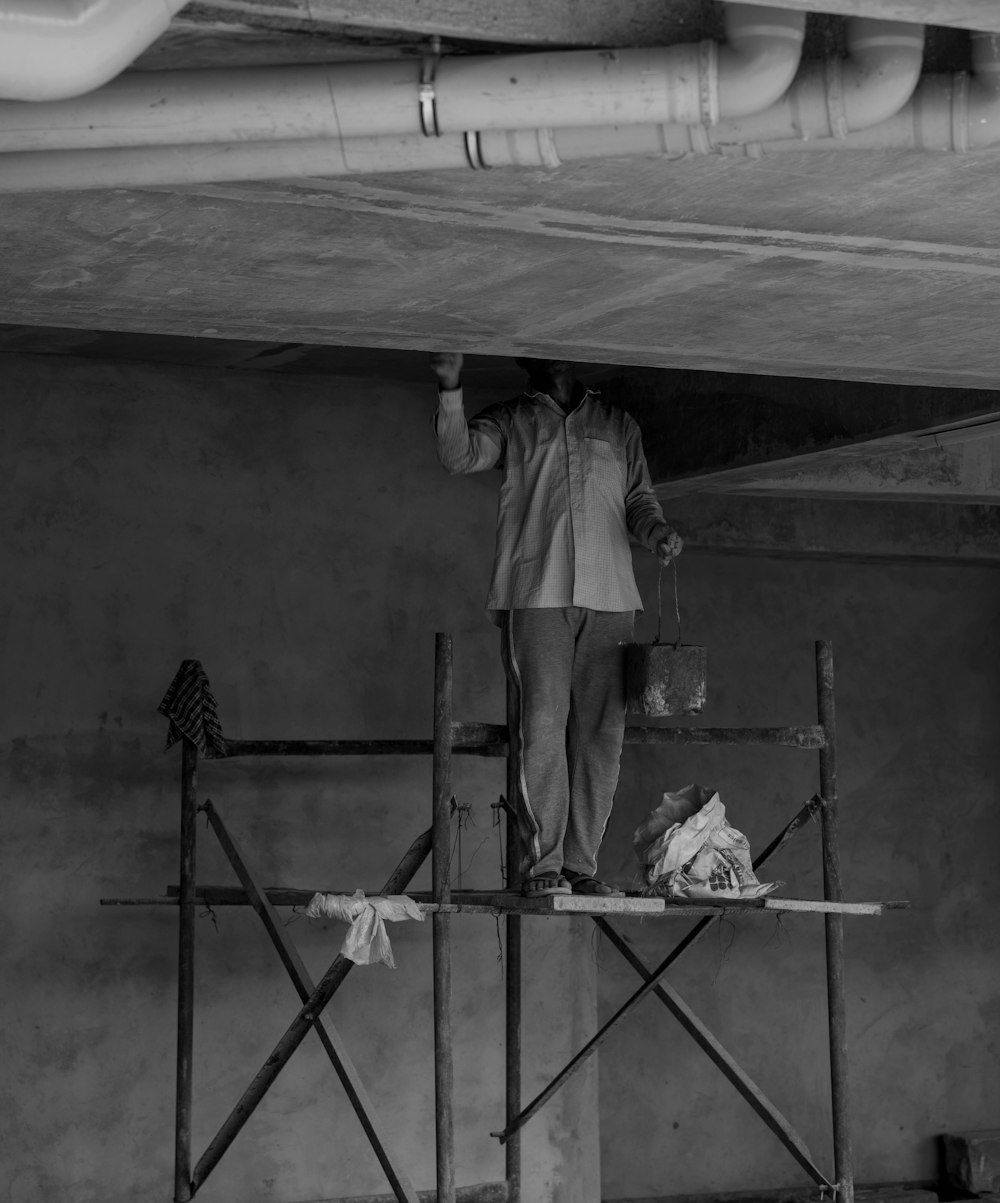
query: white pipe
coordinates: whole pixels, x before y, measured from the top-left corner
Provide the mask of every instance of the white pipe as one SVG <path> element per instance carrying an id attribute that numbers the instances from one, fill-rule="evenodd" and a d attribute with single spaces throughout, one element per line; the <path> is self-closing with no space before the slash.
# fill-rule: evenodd
<path id="1" fill-rule="evenodd" d="M 556 148 L 561 161 L 595 157 L 595 153 L 611 154 L 634 153 L 677 155 L 715 153 L 721 148 L 745 146 L 752 155 L 760 143 L 787 139 L 791 148 L 798 140 L 838 138 L 887 120 L 907 103 L 919 81 L 923 47 L 923 27 L 901 23 L 858 18 L 847 21 L 846 57 L 803 63 L 791 87 L 779 101 L 757 114 L 710 128 L 702 124 L 692 125 L 635 126 L 615 131 L 616 147 L 606 133 L 596 129 L 557 131 Z"/>
<path id="2" fill-rule="evenodd" d="M 262 180 L 298 179 L 419 170 L 470 169 L 464 136 L 451 135 L 430 139 L 418 134 L 344 140 L 325 139 L 297 139 L 248 142 L 9 153 L 0 157 L 0 193 L 60 190 L 77 190 Z"/>
<path id="3" fill-rule="evenodd" d="M 719 75 L 719 120 L 735 119 L 760 111 L 779 99 L 792 82 L 799 67 L 805 23 L 788 22 L 791 10 L 755 7 L 738 3 L 727 5 L 724 12 L 726 38 L 718 51 Z"/>
<path id="4" fill-rule="evenodd" d="M 707 132 L 710 143 L 715 146 L 797 138 L 845 137 L 849 132 L 866 128 L 888 119 L 908 102 L 920 78 L 924 40 L 922 26 L 855 17 L 846 21 L 846 58 L 830 57 L 824 61 L 804 63 L 791 87 L 777 103 L 742 120 L 724 123 Z"/>
<path id="5" fill-rule="evenodd" d="M 165 31 L 174 13 L 184 6 L 187 0 L 4 0 L 0 5 L 0 98 L 47 102 L 75 96 L 99 87 L 117 75 Z"/>
<path id="6" fill-rule="evenodd" d="M 236 180 L 302 178 L 399 171 L 515 166 L 555 168 L 563 160 L 627 154 L 670 154 L 713 151 L 709 131 L 699 124 L 681 132 L 673 125 L 639 124 L 635 126 L 471 132 L 430 139 L 417 136 L 360 138 L 337 142 L 326 138 L 192 146 L 0 155 L 0 192 L 63 188 L 90 188 Z M 862 44 L 873 30 L 859 25 L 846 77 L 853 82 L 840 109 L 849 131 L 845 138 L 813 136 L 824 123 L 833 128 L 830 98 L 816 93 L 814 70 L 806 66 L 798 95 L 811 97 L 796 119 L 795 136 L 745 145 L 747 154 L 797 149 L 876 149 L 891 148 L 960 151 L 1000 144 L 1000 35 L 974 34 L 973 73 L 922 78 L 910 100 L 893 116 L 884 117 L 885 109 L 900 99 L 913 66 L 914 38 L 902 31 L 887 72 L 866 55 L 876 47 Z M 777 105 L 766 119 L 787 134 L 787 105 Z M 873 118 L 878 124 L 850 133 L 851 126 Z M 909 66 L 900 70 L 897 54 L 902 54 Z"/>
<path id="7" fill-rule="evenodd" d="M 772 104 L 784 92 L 797 70 L 804 31 L 803 12 L 735 4 L 725 7 L 727 43 L 719 49 L 713 41 L 649 50 L 584 51 L 488 56 L 301 67 L 145 72 L 123 75 L 98 92 L 77 101 L 29 106 L 0 102 L 0 151 L 31 151 L 327 137 L 341 139 L 394 135 L 658 122 L 702 122 L 709 124 Z"/>
<path id="8" fill-rule="evenodd" d="M 784 92 L 797 70 L 804 33 L 804 13 L 789 10 L 732 3 L 725 6 L 725 43 L 704 42 L 651 50 L 607 50 L 470 58 L 455 57 L 442 61 L 435 80 L 439 132 L 644 123 L 651 121 L 701 122 L 712 124 L 724 117 L 735 117 L 772 103 Z M 671 118 L 653 117 L 653 113 L 674 113 Z"/>
<path id="9" fill-rule="evenodd" d="M 839 144 L 851 149 L 917 149 L 927 151 L 963 152 L 994 146 L 1000 143 L 1000 34 L 974 33 L 972 37 L 972 74 L 961 72 L 950 75 L 931 75 L 923 78 L 909 103 L 890 119 L 870 129 L 851 134 L 840 142 L 821 140 L 806 145 L 813 149 L 826 149 Z M 764 153 L 788 149 L 784 142 L 765 142 L 761 148 Z"/>

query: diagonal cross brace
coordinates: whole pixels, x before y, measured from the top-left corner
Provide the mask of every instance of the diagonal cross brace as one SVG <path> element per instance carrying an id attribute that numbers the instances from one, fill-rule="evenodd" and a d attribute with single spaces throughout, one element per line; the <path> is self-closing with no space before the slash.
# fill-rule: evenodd
<path id="1" fill-rule="evenodd" d="M 339 954 L 306 1000 L 300 1011 L 254 1078 L 194 1168 L 191 1181 L 191 1193 L 196 1192 L 205 1181 L 294 1052 L 353 967 L 353 962 Z M 397 894 L 404 890 L 430 852 L 433 832 L 427 830 L 415 840 L 383 887 L 382 894 Z"/>
<path id="2" fill-rule="evenodd" d="M 655 987 L 663 975 L 687 948 L 691 946 L 719 916 L 712 916 L 701 919 L 651 973 L 648 979 L 618 1010 L 540 1093 L 502 1131 L 491 1133 L 503 1143 L 516 1132 L 577 1072 L 604 1041 L 612 1029 L 633 1010 Z M 823 801 L 815 794 L 760 854 L 753 862 L 754 869 L 759 868 L 794 834 L 820 811 Z"/>
<path id="3" fill-rule="evenodd" d="M 674 1016 L 797 1161 L 819 1186 L 833 1189 L 833 1185 L 815 1164 L 807 1147 L 789 1122 L 764 1094 L 676 991 L 664 979 L 653 990 Z M 648 968 L 628 945 L 620 933 L 604 917 L 594 915 L 594 922 L 646 982 L 653 976 Z"/>
<path id="4" fill-rule="evenodd" d="M 399 1203 L 418 1203 L 416 1192 L 408 1177 L 394 1166 L 385 1134 L 372 1102 L 332 1020 L 324 1013 L 316 1016 L 313 1022 L 317 1034 L 327 1053 Z M 261 919 L 303 1003 L 308 1000 L 315 987 L 304 963 L 238 845 L 210 800 L 206 800 L 202 807 L 224 851 L 246 892 L 251 904 Z"/>

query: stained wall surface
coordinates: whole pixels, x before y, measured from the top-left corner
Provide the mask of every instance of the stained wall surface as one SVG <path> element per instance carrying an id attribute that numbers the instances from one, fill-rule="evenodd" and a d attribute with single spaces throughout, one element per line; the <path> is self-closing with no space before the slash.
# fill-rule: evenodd
<path id="1" fill-rule="evenodd" d="M 845 921 L 848 1039 L 856 1178 L 862 1183 L 936 1180 L 941 1132 L 993 1126 L 1000 1111 L 997 1034 L 1000 1015 L 1000 936 L 992 916 L 1000 896 L 994 865 L 1000 832 L 1000 646 L 1000 579 L 994 569 L 690 556 L 678 571 L 683 641 L 708 647 L 708 703 L 699 721 L 707 725 L 779 725 L 816 722 L 815 639 L 831 639 L 834 650 L 842 876 L 848 900 L 910 899 L 912 909 Z M 647 999 L 601 1050 L 602 1154 L 605 1199 L 684 1193 L 763 1189 L 805 1183 L 803 1171 L 656 999 Z M 667 978 L 802 1135 L 823 1171 L 832 1172 L 823 920 L 817 915 L 727 918 L 680 959 Z M 626 748 L 618 797 L 604 846 L 602 868 L 624 881 L 635 871 L 631 834 L 664 792 L 695 782 L 718 789 L 730 820 L 758 853 L 819 787 L 817 755 L 791 749 Z M 797 834 L 759 874 L 786 883 L 782 893 L 805 898 L 822 896 L 819 830 L 813 824 Z M 639 981 L 612 946 L 599 951 L 601 1014 L 614 1010 Z M 645 925 L 631 932 L 634 950 L 649 964 L 658 964 L 691 924 Z M 664 578 L 664 638 L 675 637 L 669 580 Z M 656 573 L 641 560 L 643 594 L 655 609 Z M 640 638 L 653 638 L 656 622 L 648 613 L 640 624 Z"/>
<path id="2" fill-rule="evenodd" d="M 2 524 L 4 541 L 3 736 L 3 970 L 2 1179 L 10 1203 L 151 1203 L 172 1198 L 177 915 L 167 907 L 99 907 L 100 897 L 160 895 L 177 877 L 178 749 L 164 755 L 166 725 L 156 708 L 183 657 L 203 661 L 228 735 L 263 738 L 428 738 L 431 732 L 434 634 L 449 630 L 455 639 L 456 718 L 503 722 L 504 693 L 495 632 L 482 616 L 494 500 L 487 483 L 451 480 L 437 464 L 429 425 L 436 392 L 347 380 L 271 381 L 245 375 L 8 358 L 4 367 Z M 375 892 L 431 817 L 431 758 L 203 762 L 199 780 L 266 884 Z M 383 1192 L 389 1188 L 318 1042 L 309 1036 L 199 1194 L 208 1203 L 286 1203 Z M 356 968 L 329 1009 L 417 1189 L 435 1186 L 430 923 L 408 922 L 389 929 L 398 968 Z M 220 908 L 198 919 L 193 1146 L 198 1156 L 299 1009 L 298 999 L 252 911 Z M 489 1132 L 503 1126 L 503 967 L 493 918 L 454 920 L 456 1175 L 459 1186 L 503 1179 L 504 1151 Z M 594 969 L 584 920 L 537 922 L 525 935 L 525 1098 L 531 1098 L 594 1027 Z M 589 1072 L 524 1132 L 526 1199 L 590 1203 L 599 1197 L 596 1072 Z M 502 759 L 456 765 L 455 792 L 473 811 L 460 848 L 466 885 L 497 886 L 500 844 L 490 808 L 505 787 Z M 289 930 L 315 978 L 339 951 L 345 926 L 298 919 Z M 209 831 L 199 824 L 199 881 L 236 884 Z M 426 869 L 413 888 L 430 888 Z"/>
<path id="3" fill-rule="evenodd" d="M 244 737 L 420 738 L 430 734 L 433 632 L 455 635 L 457 717 L 502 722 L 503 690 L 495 633 L 481 614 L 491 552 L 495 479 L 448 479 L 435 460 L 429 429 L 434 387 L 6 356 L 2 413 L 3 643 L 3 967 L 5 990 L 2 1163 L 11 1203 L 54 1198 L 122 1203 L 171 1197 L 176 922 L 168 908 L 100 908 L 99 897 L 160 894 L 176 877 L 178 752 L 163 755 L 165 724 L 155 709 L 182 657 L 204 661 L 227 734 Z M 814 716 L 813 640 L 835 641 L 845 888 L 851 898 L 911 898 L 911 911 L 847 922 L 848 1000 L 859 1178 L 866 1181 L 933 1177 L 936 1132 L 992 1124 L 1000 1106 L 994 1070 L 1000 966 L 995 923 L 1000 701 L 995 570 L 690 555 L 679 572 L 685 641 L 708 645 L 710 724 L 805 723 Z M 602 1047 L 601 1061 L 526 1128 L 525 1199 L 561 1203 L 802 1184 L 804 1175 L 653 998 Z M 199 779 L 268 884 L 376 889 L 430 815 L 430 762 L 401 759 L 204 764 Z M 726 923 L 685 956 L 671 979 L 830 1166 L 821 919 Z M 384 1180 L 318 1044 L 301 1048 L 199 1196 L 209 1203 L 296 1202 L 384 1191 Z M 399 968 L 356 969 L 330 1007 L 418 1189 L 434 1185 L 430 929 L 410 922 L 390 929 Z M 219 909 L 199 919 L 194 1148 L 202 1149 L 298 1009 L 293 991 L 251 912 Z M 633 880 L 632 831 L 663 790 L 695 780 L 718 787 L 735 823 L 758 849 L 817 787 L 814 755 L 783 751 L 689 752 L 628 748 L 600 867 L 625 885 Z M 530 1098 L 632 988 L 635 978 L 586 920 L 526 923 L 525 1098 Z M 489 1134 L 502 1117 L 502 968 L 492 919 L 456 920 L 456 1077 L 459 1184 L 500 1179 L 504 1154 Z M 475 821 L 461 834 L 464 882 L 495 885 L 500 851 L 490 807 L 504 787 L 502 763 L 459 760 L 454 787 Z M 795 896 L 819 895 L 818 834 L 806 829 L 767 869 Z M 316 975 L 339 949 L 343 928 L 297 918 L 289 929 Z M 645 921 L 626 928 L 637 952 L 655 963 L 685 926 Z M 230 871 L 202 828 L 199 880 L 228 883 Z M 657 581 L 648 555 L 636 553 L 643 595 L 653 604 Z"/>

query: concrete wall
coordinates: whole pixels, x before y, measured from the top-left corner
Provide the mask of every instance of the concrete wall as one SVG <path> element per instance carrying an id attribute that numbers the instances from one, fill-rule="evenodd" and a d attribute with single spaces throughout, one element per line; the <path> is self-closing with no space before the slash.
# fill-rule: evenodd
<path id="1" fill-rule="evenodd" d="M 500 722 L 504 696 L 494 633 L 480 613 L 490 558 L 495 481 L 446 478 L 435 461 L 428 424 L 434 389 L 347 379 L 286 378 L 8 355 L 2 411 L 3 633 L 3 978 L 2 1175 L 10 1203 L 168 1200 L 171 1194 L 176 919 L 167 908 L 99 908 L 99 897 L 159 894 L 176 877 L 177 753 L 162 754 L 165 725 L 155 708 L 182 657 L 205 662 L 228 735 L 251 737 L 424 737 L 430 732 L 433 632 L 456 636 L 456 716 Z M 712 724 L 810 722 L 814 713 L 812 640 L 836 641 L 845 884 L 851 898 L 911 897 L 913 911 L 848 922 L 848 980 L 859 1177 L 868 1180 L 932 1177 L 935 1132 L 996 1123 L 997 930 L 995 926 L 998 762 L 997 577 L 993 570 L 816 563 L 691 555 L 680 568 L 685 640 L 709 645 Z M 596 1070 L 592 1069 L 527 1127 L 526 1200 L 593 1203 L 601 1177 L 606 1198 L 800 1184 L 803 1174 L 653 999 L 602 1049 L 599 1138 Z M 269 884 L 374 889 L 430 816 L 430 763 L 398 760 L 205 764 L 199 779 Z M 822 1164 L 829 1165 L 821 920 L 805 917 L 727 925 L 686 956 L 671 979 L 801 1129 Z M 382 1175 L 317 1043 L 307 1041 L 198 1197 L 213 1203 L 290 1203 L 384 1190 Z M 390 930 L 399 969 L 356 969 L 331 1007 L 417 1187 L 434 1184 L 429 930 L 411 922 Z M 199 921 L 194 1145 L 199 1153 L 298 1008 L 294 994 L 251 912 L 221 909 Z M 664 789 L 696 780 L 719 787 L 733 819 L 757 848 L 816 787 L 815 757 L 788 751 L 680 752 L 630 748 L 602 858 L 604 871 L 626 883 L 632 878 L 631 830 Z M 632 989 L 634 977 L 586 920 L 527 923 L 525 1097 L 531 1097 L 593 1029 Z M 502 979 L 493 920 L 455 921 L 459 1183 L 500 1179 L 504 1156 L 489 1132 L 502 1118 Z M 503 787 L 502 762 L 460 761 L 454 786 L 477 824 L 462 836 L 467 883 L 494 885 L 499 852 L 489 807 Z M 818 836 L 807 830 L 773 864 L 792 895 L 819 893 Z M 334 957 L 344 928 L 298 920 L 290 930 L 315 974 Z M 645 960 L 657 961 L 686 925 L 649 921 L 626 929 Z M 200 880 L 230 882 L 229 872 L 207 831 L 200 838 Z M 652 599 L 656 574 L 641 554 L 642 589 Z"/>
<path id="2" fill-rule="evenodd" d="M 283 379 L 68 360 L 6 358 L 3 414 L 3 694 L 3 991 L 0 1180 L 9 1203 L 151 1203 L 172 1198 L 176 916 L 168 907 L 101 908 L 100 897 L 157 895 L 177 879 L 178 750 L 163 754 L 166 725 L 156 708 L 182 657 L 204 661 L 228 735 L 251 737 L 427 738 L 431 730 L 434 632 L 447 629 L 456 637 L 456 718 L 504 721 L 503 684 L 495 633 L 482 616 L 494 501 L 489 482 L 450 481 L 436 462 L 429 424 L 435 391 L 353 380 Z M 204 763 L 198 779 L 268 884 L 375 891 L 431 816 L 430 759 Z M 288 1203 L 386 1191 L 385 1180 L 318 1042 L 309 1037 L 198 1196 L 208 1203 Z M 435 1185 L 430 923 L 390 928 L 398 968 L 356 968 L 330 1008 L 416 1188 Z M 252 911 L 222 908 L 198 922 L 193 1143 L 197 1157 L 298 1010 L 298 1000 Z M 489 1131 L 503 1126 L 503 973 L 493 919 L 454 922 L 458 1185 L 502 1179 L 505 1155 Z M 531 1097 L 594 1027 L 594 966 L 587 954 L 589 926 L 580 920 L 532 924 L 526 944 L 526 1097 Z M 527 1199 L 591 1203 L 599 1197 L 596 1073 L 590 1073 L 525 1132 Z M 468 885 L 497 885 L 499 856 L 490 807 L 504 787 L 503 762 L 463 760 L 455 773 L 455 792 L 474 809 L 462 846 Z M 334 959 L 346 928 L 299 919 L 290 931 L 315 977 Z M 210 831 L 200 828 L 199 880 L 235 884 Z"/>
<path id="3" fill-rule="evenodd" d="M 847 1005 L 857 1179 L 867 1183 L 936 1179 L 938 1133 L 996 1125 L 1000 1109 L 997 1063 L 1000 1010 L 1000 936 L 995 916 L 1000 897 L 996 864 L 1000 833 L 1000 579 L 994 569 L 898 566 L 691 555 L 679 570 L 684 642 L 708 645 L 708 703 L 702 721 L 715 725 L 781 725 L 816 721 L 814 640 L 834 641 L 843 880 L 849 900 L 909 899 L 911 910 L 845 920 Z M 798 1165 L 653 997 L 601 1049 L 602 1159 L 605 1198 L 794 1186 L 806 1180 Z M 823 1170 L 832 1173 L 822 918 L 790 915 L 780 918 L 746 917 L 718 925 L 678 963 L 668 979 L 798 1129 Z M 603 869 L 625 881 L 634 872 L 631 833 L 664 792 L 695 781 L 718 788 L 730 820 L 759 851 L 818 787 L 817 754 L 780 749 L 626 749 L 618 798 L 603 848 Z M 818 897 L 822 891 L 818 827 L 801 831 L 760 874 L 762 880 L 783 879 L 791 897 Z M 601 1013 L 616 1009 L 639 980 L 613 947 L 599 949 Z M 631 927 L 634 949 L 652 966 L 692 925 L 679 921 Z M 655 571 L 642 561 L 644 597 L 655 598 Z M 647 614 L 640 629 L 650 639 L 656 625 Z"/>

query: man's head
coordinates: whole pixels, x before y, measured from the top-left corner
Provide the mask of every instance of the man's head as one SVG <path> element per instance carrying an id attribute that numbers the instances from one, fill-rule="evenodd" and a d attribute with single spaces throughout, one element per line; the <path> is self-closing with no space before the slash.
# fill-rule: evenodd
<path id="1" fill-rule="evenodd" d="M 530 383 L 540 391 L 551 392 L 552 386 L 564 381 L 571 385 L 576 367 L 573 361 L 550 359 L 541 359 L 522 357 L 515 357 L 515 363 L 528 374 Z"/>

